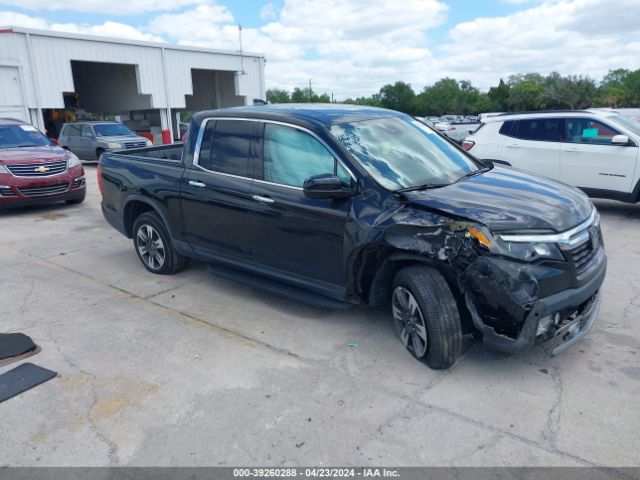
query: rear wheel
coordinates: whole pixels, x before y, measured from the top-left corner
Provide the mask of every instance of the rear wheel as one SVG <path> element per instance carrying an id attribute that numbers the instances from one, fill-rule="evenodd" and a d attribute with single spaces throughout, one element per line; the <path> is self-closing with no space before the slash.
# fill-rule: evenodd
<path id="1" fill-rule="evenodd" d="M 444 278 L 437 270 L 423 266 L 411 266 L 401 270 L 395 277 L 391 302 L 394 323 L 400 339 L 405 347 L 414 357 L 424 362 L 433 369 L 445 369 L 451 367 L 459 357 L 462 343 L 462 336 L 460 318 L 455 300 Z"/>
<path id="2" fill-rule="evenodd" d="M 158 274 L 173 274 L 178 272 L 184 268 L 188 262 L 187 258 L 180 255 L 176 252 L 170 236 L 159 217 L 155 212 L 145 212 L 138 217 L 135 222 L 133 228 L 133 241 L 136 252 L 140 260 L 148 271 Z"/>

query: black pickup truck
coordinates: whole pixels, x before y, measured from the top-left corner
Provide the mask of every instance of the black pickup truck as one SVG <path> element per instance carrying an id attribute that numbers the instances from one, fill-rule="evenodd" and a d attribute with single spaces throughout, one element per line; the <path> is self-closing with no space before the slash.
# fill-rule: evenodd
<path id="1" fill-rule="evenodd" d="M 423 123 L 400 113 L 381 109 L 332 105 L 270 105 L 204 111 L 193 116 L 184 147 L 180 145 L 104 153 L 98 170 L 104 216 L 111 225 L 131 239 L 144 268 L 158 274 L 176 274 L 191 258 L 210 263 L 212 272 L 275 291 L 312 303 L 332 307 L 352 304 L 367 306 L 388 305 L 401 341 L 410 353 L 433 368 L 448 368 L 459 358 L 462 334 L 476 334 L 488 347 L 513 353 L 544 342 L 554 355 L 577 341 L 588 331 L 598 314 L 606 261 L 597 211 L 587 197 L 577 189 L 509 167 L 481 163 Z"/>

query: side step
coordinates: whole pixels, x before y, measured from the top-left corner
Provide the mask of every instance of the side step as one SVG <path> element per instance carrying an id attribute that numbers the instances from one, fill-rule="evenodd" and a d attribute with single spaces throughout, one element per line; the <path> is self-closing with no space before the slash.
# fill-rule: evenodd
<path id="1" fill-rule="evenodd" d="M 337 310 L 343 310 L 353 307 L 353 304 L 337 300 L 269 278 L 216 264 L 208 264 L 208 271 L 212 274 L 222 278 L 240 283 L 300 302 L 314 307 Z"/>

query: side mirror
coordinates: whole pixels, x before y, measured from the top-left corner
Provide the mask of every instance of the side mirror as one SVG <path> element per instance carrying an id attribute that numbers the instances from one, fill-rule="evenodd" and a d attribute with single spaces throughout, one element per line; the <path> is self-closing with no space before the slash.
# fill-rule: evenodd
<path id="1" fill-rule="evenodd" d="M 57 146 L 59 145 L 58 140 L 54 138 L 51 138 L 49 139 L 51 146 Z"/>
<path id="2" fill-rule="evenodd" d="M 319 174 L 311 177 L 305 180 L 303 186 L 303 193 L 307 198 L 316 199 L 335 199 L 351 197 L 355 194 L 355 190 L 352 188 L 348 188 L 343 185 L 341 180 L 337 176 L 330 174 Z"/>
<path id="3" fill-rule="evenodd" d="M 620 134 L 622 135 L 616 135 L 612 138 L 611 143 L 613 145 L 626 146 L 630 144 L 630 140 L 628 136 L 624 135 Z"/>

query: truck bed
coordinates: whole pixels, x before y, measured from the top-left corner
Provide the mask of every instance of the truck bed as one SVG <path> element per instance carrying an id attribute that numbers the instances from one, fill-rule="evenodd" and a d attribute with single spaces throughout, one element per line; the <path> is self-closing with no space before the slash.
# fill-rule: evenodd
<path id="1" fill-rule="evenodd" d="M 107 153 L 110 155 L 133 157 L 137 157 L 142 159 L 157 160 L 162 160 L 181 161 L 184 147 L 183 143 L 157 146 L 133 149 L 119 150 Z"/>

